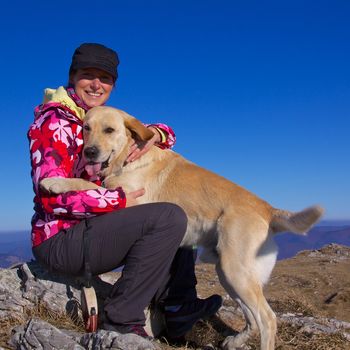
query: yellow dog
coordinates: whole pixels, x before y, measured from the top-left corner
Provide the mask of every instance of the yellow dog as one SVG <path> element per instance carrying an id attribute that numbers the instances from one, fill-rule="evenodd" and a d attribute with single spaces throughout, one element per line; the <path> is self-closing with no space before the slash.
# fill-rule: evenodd
<path id="1" fill-rule="evenodd" d="M 145 187 L 146 193 L 138 198 L 139 204 L 162 201 L 176 203 L 184 209 L 188 217 L 188 229 L 181 245 L 198 244 L 204 248 L 204 261 L 216 264 L 218 275 L 221 283 L 229 295 L 240 304 L 246 319 L 246 328 L 236 336 L 228 336 L 223 343 L 222 347 L 227 350 L 239 347 L 248 339 L 250 333 L 258 327 L 261 337 L 261 350 L 274 350 L 276 327 L 276 319 L 263 294 L 263 286 L 268 280 L 276 261 L 277 249 L 272 237 L 278 232 L 287 231 L 304 234 L 319 220 L 324 210 L 317 205 L 296 213 L 274 208 L 269 204 L 243 188 L 228 180 L 190 162 L 171 150 L 162 150 L 153 146 L 150 151 L 134 162 L 126 163 L 130 143 L 132 138 L 145 141 L 153 137 L 153 133 L 133 117 L 122 111 L 109 107 L 95 107 L 88 112 L 84 120 L 84 156 L 91 163 L 108 165 L 99 172 L 104 178 L 104 186 L 112 189 L 121 186 L 127 193 Z M 96 189 L 97 185 L 81 179 L 46 178 L 40 183 L 43 189 L 57 194 L 73 190 Z M 88 152 L 93 148 L 96 152 Z"/>

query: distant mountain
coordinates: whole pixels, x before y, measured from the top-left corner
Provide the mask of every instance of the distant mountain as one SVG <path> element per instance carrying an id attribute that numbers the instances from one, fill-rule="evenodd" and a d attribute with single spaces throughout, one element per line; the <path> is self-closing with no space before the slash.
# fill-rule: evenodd
<path id="1" fill-rule="evenodd" d="M 350 221 L 323 221 L 311 230 L 307 236 L 302 236 L 289 233 L 281 234 L 276 236 L 275 240 L 279 248 L 278 260 L 289 258 L 294 256 L 299 252 L 303 250 L 308 250 L 319 249 L 325 245 L 331 243 L 335 243 L 350 246 Z M 20 262 L 30 261 L 33 257 L 31 250 L 30 231 L 18 231 L 16 232 L 0 232 L 0 267 L 5 268 Z"/>
<path id="2" fill-rule="evenodd" d="M 350 226 L 350 220 L 321 220 L 318 224 L 317 226 Z"/>
<path id="3" fill-rule="evenodd" d="M 350 225 L 342 226 L 334 226 L 336 225 L 328 226 L 324 224 L 323 225 L 319 225 L 310 230 L 307 236 L 302 236 L 289 233 L 282 234 L 275 237 L 275 240 L 279 248 L 278 260 L 289 258 L 295 256 L 299 252 L 303 250 L 308 250 L 319 249 L 325 245 L 331 243 L 335 243 L 350 246 Z"/>
<path id="4" fill-rule="evenodd" d="M 30 233 L 29 231 L 16 231 L 12 232 L 0 232 L 0 267 L 8 267 L 19 262 L 29 261 L 33 258 L 31 250 Z"/>

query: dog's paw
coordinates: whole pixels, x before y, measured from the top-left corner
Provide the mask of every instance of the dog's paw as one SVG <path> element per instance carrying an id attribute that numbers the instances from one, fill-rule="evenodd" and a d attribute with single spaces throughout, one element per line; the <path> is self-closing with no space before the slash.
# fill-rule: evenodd
<path id="1" fill-rule="evenodd" d="M 226 337 L 222 343 L 221 342 L 220 348 L 224 350 L 240 350 L 244 348 L 242 348 L 243 342 L 236 338 L 236 336 L 230 336 Z"/>
<path id="2" fill-rule="evenodd" d="M 53 177 L 51 178 L 47 178 L 43 179 L 40 183 L 40 188 L 44 191 L 51 194 L 58 194 L 66 192 L 66 190 L 64 185 L 62 182 L 62 178 L 57 178 Z"/>

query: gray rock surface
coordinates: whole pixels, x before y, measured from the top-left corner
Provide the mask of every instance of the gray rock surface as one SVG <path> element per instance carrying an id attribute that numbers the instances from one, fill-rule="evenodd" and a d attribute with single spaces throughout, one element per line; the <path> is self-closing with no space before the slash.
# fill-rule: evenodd
<path id="1" fill-rule="evenodd" d="M 11 269 L 0 269 L 0 317 L 5 318 L 9 317 L 23 319 L 23 313 L 24 309 L 32 309 L 40 303 L 53 312 L 60 314 L 69 312 L 74 317 L 78 316 L 80 308 L 80 288 L 82 279 L 74 278 L 50 272 L 43 268 L 35 260 Z M 92 283 L 95 288 L 100 305 L 111 290 L 112 284 L 120 275 L 116 274 L 107 274 L 106 278 L 107 282 L 98 277 L 94 277 Z"/>
<path id="2" fill-rule="evenodd" d="M 46 306 L 54 312 L 63 313 L 70 311 L 70 305 L 77 303 L 80 298 L 79 285 L 75 280 L 62 276 L 51 274 L 34 261 L 29 263 L 24 264 L 12 269 L 4 269 L 0 270 L 0 317 L 7 318 L 23 319 L 23 313 L 24 309 L 31 309 L 36 308 L 39 302 Z"/>
<path id="3" fill-rule="evenodd" d="M 0 315 L 1 319 L 6 319 L 10 317 L 19 320 L 23 319 L 23 314 L 24 308 L 31 308 L 31 302 L 23 298 L 23 294 L 21 289 L 22 281 L 18 275 L 18 269 L 2 269 L 0 272 Z"/>
<path id="4" fill-rule="evenodd" d="M 80 350 L 84 349 L 74 338 L 69 336 L 62 331 L 47 323 L 39 319 L 32 319 L 24 326 L 15 327 L 9 346 L 10 345 L 17 349 L 26 350 L 35 350 L 68 349 Z"/>
<path id="5" fill-rule="evenodd" d="M 64 330 L 60 330 L 48 323 L 39 319 L 32 319 L 24 326 L 19 326 L 14 329 L 9 345 L 16 349 L 27 350 L 46 350 L 59 349 L 80 350 L 84 349 L 95 350 L 111 349 L 128 350 L 154 350 L 158 349 L 157 345 L 148 340 L 133 334 L 120 334 L 116 332 L 109 332 L 101 330 L 95 333 L 85 334 L 81 334 Z"/>
<path id="6" fill-rule="evenodd" d="M 42 267 L 37 262 L 33 261 L 15 267 L 11 269 L 0 269 L 0 316 L 3 320 L 7 319 L 16 320 L 20 323 L 26 321 L 26 310 L 34 310 L 40 304 L 53 314 L 69 314 L 73 319 L 81 318 L 80 299 L 80 292 L 81 280 L 62 275 L 51 273 Z M 52 325 L 42 320 L 34 318 L 25 324 L 14 328 L 10 346 L 17 349 L 113 349 L 132 350 L 156 349 L 155 345 L 151 342 L 133 334 L 122 335 L 114 332 L 99 331 L 93 334 L 81 334 L 56 328 Z M 96 291 L 100 309 L 104 300 L 109 293 L 113 283 L 119 278 L 120 273 L 109 273 L 93 279 L 92 283 Z M 163 329 L 158 320 L 157 315 L 146 310 L 147 321 L 146 330 L 150 335 Z"/>
<path id="7" fill-rule="evenodd" d="M 151 341 L 138 336 L 134 334 L 125 334 L 123 335 L 116 332 L 110 332 L 99 330 L 98 332 L 94 333 L 87 334 L 82 337 L 80 342 L 84 347 L 86 349 L 100 350 L 107 349 L 137 350 L 155 350 L 160 348 L 151 342 Z"/>
<path id="8" fill-rule="evenodd" d="M 289 313 L 287 314 L 278 315 L 279 320 L 294 325 L 301 326 L 301 331 L 311 334 L 330 334 L 341 333 L 350 343 L 350 323 L 329 318 L 323 318 L 307 317 L 300 315 Z"/>

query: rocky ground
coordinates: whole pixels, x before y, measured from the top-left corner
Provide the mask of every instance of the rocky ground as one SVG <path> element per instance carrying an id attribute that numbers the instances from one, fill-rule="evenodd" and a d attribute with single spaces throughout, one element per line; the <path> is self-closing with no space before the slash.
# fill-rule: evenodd
<path id="1" fill-rule="evenodd" d="M 79 294 L 74 281 L 70 281 L 69 288 L 59 277 L 52 282 L 44 272 L 29 264 L 13 270 L 0 270 L 0 347 L 12 349 L 74 349 L 189 349 L 218 349 L 222 340 L 232 329 L 237 332 L 245 326 L 239 309 L 222 288 L 219 283 L 213 265 L 197 264 L 198 292 L 202 298 L 215 293 L 222 294 L 224 303 L 217 316 L 207 322 L 199 322 L 186 338 L 186 343 L 171 346 L 163 339 L 150 343 L 136 336 L 120 336 L 113 332 L 99 332 L 95 334 L 84 334 L 78 313 L 74 322 L 64 314 L 66 310 L 77 311 Z M 278 331 L 276 349 L 321 350 L 350 349 L 350 248 L 333 244 L 318 250 L 301 252 L 296 257 L 278 262 L 269 283 L 266 287 L 265 294 L 270 304 L 278 317 Z M 255 335 L 243 349 L 259 349 L 259 337 Z"/>

